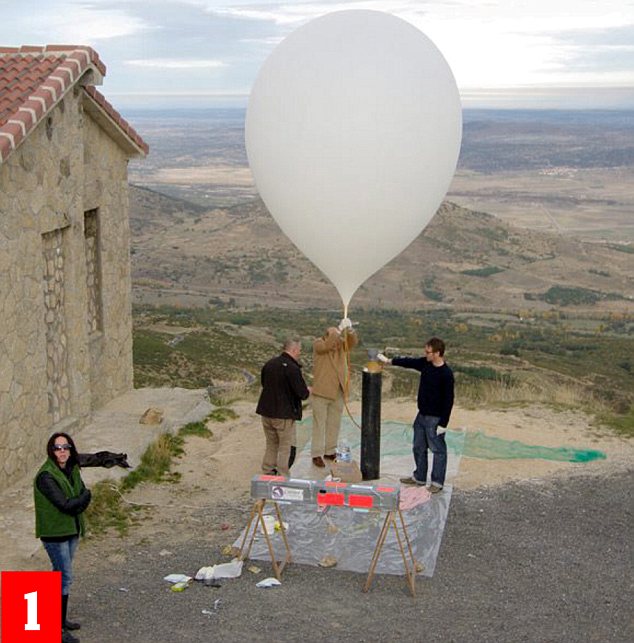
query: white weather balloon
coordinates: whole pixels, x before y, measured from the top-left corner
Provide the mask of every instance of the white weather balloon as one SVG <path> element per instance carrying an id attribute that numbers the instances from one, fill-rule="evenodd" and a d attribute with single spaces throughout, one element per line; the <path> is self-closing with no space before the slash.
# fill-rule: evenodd
<path id="1" fill-rule="evenodd" d="M 256 79 L 248 103 L 245 137 L 248 158 L 260 196 L 285 234 L 331 280 L 341 295 L 345 312 L 354 293 L 364 281 L 411 243 L 427 224 L 440 205 L 454 174 L 460 147 L 462 123 L 460 100 L 454 77 L 445 59 L 430 39 L 412 25 L 392 15 L 376 11 L 355 10 L 336 12 L 317 18 L 290 34 L 267 58 Z"/>

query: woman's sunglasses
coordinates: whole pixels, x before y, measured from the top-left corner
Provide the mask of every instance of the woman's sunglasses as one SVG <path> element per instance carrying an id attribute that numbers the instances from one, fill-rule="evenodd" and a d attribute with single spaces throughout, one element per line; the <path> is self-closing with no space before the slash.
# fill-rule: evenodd
<path id="1" fill-rule="evenodd" d="M 68 452 L 72 448 L 70 444 L 62 444 L 60 445 L 54 445 L 53 450 L 56 451 L 61 451 L 68 450 Z"/>

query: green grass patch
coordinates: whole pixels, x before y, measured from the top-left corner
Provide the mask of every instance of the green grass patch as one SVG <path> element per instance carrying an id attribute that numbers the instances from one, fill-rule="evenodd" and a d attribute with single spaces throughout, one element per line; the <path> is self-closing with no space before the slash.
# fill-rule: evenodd
<path id="1" fill-rule="evenodd" d="M 204 421 L 200 421 L 198 422 L 193 422 L 189 423 L 181 428 L 178 433 L 179 436 L 184 437 L 192 435 L 200 437 L 207 438 L 212 437 L 213 433 L 210 429 L 208 429 Z"/>
<path id="2" fill-rule="evenodd" d="M 629 411 L 625 414 L 613 414 L 598 418 L 601 422 L 603 424 L 609 427 L 619 434 L 629 438 L 634 437 L 634 407 L 630 407 Z"/>
<path id="3" fill-rule="evenodd" d="M 229 420 L 237 419 L 238 415 L 233 409 L 225 407 L 221 407 L 215 409 L 207 416 L 209 420 L 220 423 L 225 422 Z"/>
<path id="4" fill-rule="evenodd" d="M 183 454 L 184 437 L 177 435 L 166 434 L 161 435 L 157 440 L 149 445 L 142 457 L 139 466 L 121 481 L 120 485 L 121 491 L 129 491 L 142 482 L 151 482 L 158 483 L 175 480 L 169 478 L 172 459 Z"/>
<path id="5" fill-rule="evenodd" d="M 143 331 L 135 332 L 133 336 L 133 360 L 135 364 L 147 366 L 163 366 L 169 358 L 171 351 L 170 347 L 166 343 L 164 335 L 151 331 L 145 330 Z"/>
<path id="6" fill-rule="evenodd" d="M 114 528 L 122 536 L 126 534 L 132 521 L 132 514 L 138 509 L 133 506 L 122 502 L 118 484 L 112 481 L 105 480 L 93 485 L 91 489 L 92 497 L 91 503 L 86 511 L 85 516 L 91 537 L 96 536 Z"/>

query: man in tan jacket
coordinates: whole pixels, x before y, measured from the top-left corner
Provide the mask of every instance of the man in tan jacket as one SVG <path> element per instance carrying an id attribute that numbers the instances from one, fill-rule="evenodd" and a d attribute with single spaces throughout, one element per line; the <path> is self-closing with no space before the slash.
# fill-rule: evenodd
<path id="1" fill-rule="evenodd" d="M 329 327 L 321 338 L 316 339 L 313 344 L 313 372 L 312 403 L 313 417 L 311 449 L 312 460 L 314 465 L 321 468 L 325 467 L 324 458 L 331 460 L 335 458 L 345 397 L 348 384 L 348 371 L 347 354 L 359 341 L 348 318 L 344 318 L 337 327 Z"/>

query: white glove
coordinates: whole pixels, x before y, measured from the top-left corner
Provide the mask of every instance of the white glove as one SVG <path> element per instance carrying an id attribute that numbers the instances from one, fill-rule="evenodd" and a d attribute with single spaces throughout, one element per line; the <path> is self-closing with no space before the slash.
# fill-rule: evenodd
<path id="1" fill-rule="evenodd" d="M 378 353 L 377 356 L 377 360 L 382 363 L 387 364 L 392 364 L 391 359 L 387 358 L 384 354 L 380 353 Z"/>
<path id="2" fill-rule="evenodd" d="M 338 331 L 342 332 L 346 329 L 351 329 L 352 327 L 352 323 L 350 319 L 346 317 L 341 320 L 338 326 Z"/>

